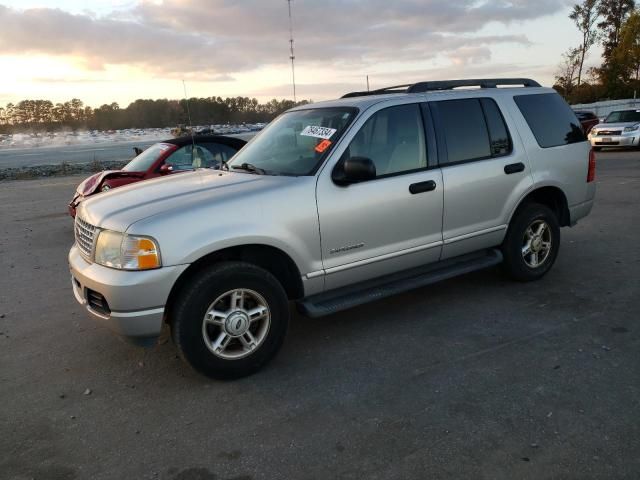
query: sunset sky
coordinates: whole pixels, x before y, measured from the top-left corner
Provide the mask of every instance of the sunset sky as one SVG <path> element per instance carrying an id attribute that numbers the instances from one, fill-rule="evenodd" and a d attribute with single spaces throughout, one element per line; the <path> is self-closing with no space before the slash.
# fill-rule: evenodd
<path id="1" fill-rule="evenodd" d="M 189 96 L 250 96 L 263 101 L 273 98 L 292 98 L 286 0 L 178 0 L 106 1 L 0 0 L 0 105 L 28 98 L 40 98 L 60 102 L 76 97 L 94 107 L 114 101 L 124 105 L 137 98 L 182 98 L 185 79 Z M 320 100 L 337 97 L 346 91 L 365 88 L 365 75 L 369 75 L 372 88 L 420 80 L 498 76 L 527 76 L 551 86 L 562 52 L 580 43 L 579 33 L 567 16 L 573 2 L 562 0 L 475 1 L 471 0 L 353 0 L 293 0 L 297 98 Z M 594 51 L 589 62 L 598 63 L 599 51 Z"/>

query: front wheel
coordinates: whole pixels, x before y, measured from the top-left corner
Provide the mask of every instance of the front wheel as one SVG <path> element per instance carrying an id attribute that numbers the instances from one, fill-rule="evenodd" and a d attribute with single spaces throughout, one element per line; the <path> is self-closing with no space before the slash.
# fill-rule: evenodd
<path id="1" fill-rule="evenodd" d="M 560 243 L 560 231 L 556 215 L 546 206 L 534 202 L 525 206 L 518 211 L 512 220 L 503 244 L 504 268 L 511 277 L 519 281 L 529 281 L 538 280 L 550 270 L 557 256 Z"/>
<path id="2" fill-rule="evenodd" d="M 280 283 L 267 271 L 254 265 L 242 262 L 224 262 L 201 271 L 180 291 L 171 313 L 172 337 L 183 359 L 198 371 L 213 378 L 230 379 L 242 377 L 255 372 L 270 360 L 281 347 L 288 328 L 289 314 L 287 297 Z"/>

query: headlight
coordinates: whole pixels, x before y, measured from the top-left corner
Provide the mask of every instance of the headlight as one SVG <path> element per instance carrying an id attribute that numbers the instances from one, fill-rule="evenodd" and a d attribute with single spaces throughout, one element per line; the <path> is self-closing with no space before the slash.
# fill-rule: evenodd
<path id="1" fill-rule="evenodd" d="M 624 128 L 624 132 L 629 132 L 638 131 L 640 127 L 640 125 L 636 125 L 634 126 L 626 127 Z"/>
<path id="2" fill-rule="evenodd" d="M 113 268 L 127 270 L 142 270 L 158 268 L 161 266 L 159 249 L 155 241 L 151 238 L 124 234 L 108 230 L 101 230 L 96 243 L 95 250 L 94 261 L 101 265 Z"/>

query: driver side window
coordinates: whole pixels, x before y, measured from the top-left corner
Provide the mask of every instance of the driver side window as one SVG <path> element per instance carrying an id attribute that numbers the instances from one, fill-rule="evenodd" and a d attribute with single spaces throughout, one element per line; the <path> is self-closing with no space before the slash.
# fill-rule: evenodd
<path id="1" fill-rule="evenodd" d="M 427 161 L 425 137 L 419 104 L 408 104 L 388 108 L 375 113 L 364 125 L 356 135 L 343 155 L 343 159 L 351 157 L 365 157 L 372 160 L 376 168 L 376 176 L 381 177 L 398 173 L 422 169 L 427 167 Z"/>

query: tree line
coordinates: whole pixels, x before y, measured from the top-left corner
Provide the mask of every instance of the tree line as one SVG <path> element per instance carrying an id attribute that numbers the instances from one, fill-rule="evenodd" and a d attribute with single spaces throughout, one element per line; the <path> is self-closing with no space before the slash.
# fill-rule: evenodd
<path id="1" fill-rule="evenodd" d="M 562 56 L 562 60 L 555 78 L 557 83 L 553 86 L 571 103 L 589 103 L 609 99 L 630 98 L 640 94 L 640 11 L 633 0 L 583 0 L 582 3 L 575 4 L 569 16 L 581 34 L 581 41 L 578 46 L 569 48 Z M 585 64 L 590 51 L 597 45 L 602 45 L 602 60 L 599 66 L 586 69 Z"/>
<path id="2" fill-rule="evenodd" d="M 209 97 L 178 100 L 160 99 L 156 100 L 144 99 L 135 100 L 125 108 L 121 108 L 118 103 L 105 104 L 97 108 L 88 107 L 79 98 L 62 103 L 54 103 L 48 100 L 25 100 L 0 107 L 0 133 L 41 132 L 69 129 L 113 130 L 131 128 L 159 128 L 186 124 L 200 125 L 234 123 L 232 124 L 267 122 L 284 111 L 295 106 L 310 103 L 306 100 L 295 103 L 290 100 L 273 99 L 266 103 L 259 103 L 257 99 L 245 97 Z M 192 119 L 189 123 L 189 113 Z"/>

